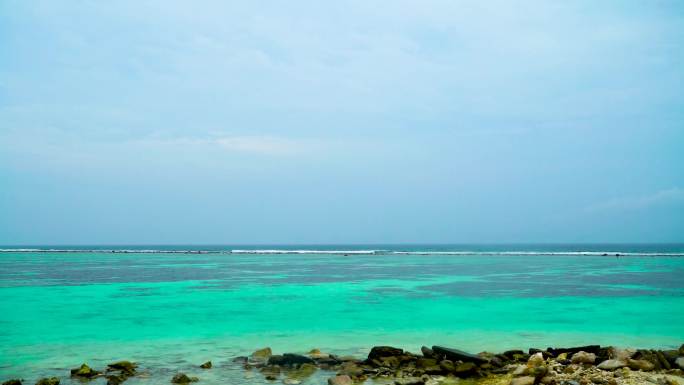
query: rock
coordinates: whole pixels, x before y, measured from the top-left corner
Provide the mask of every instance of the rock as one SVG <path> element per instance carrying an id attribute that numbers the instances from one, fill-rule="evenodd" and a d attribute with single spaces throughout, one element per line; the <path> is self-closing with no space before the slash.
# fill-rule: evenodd
<path id="1" fill-rule="evenodd" d="M 530 368 L 534 368 L 543 365 L 545 362 L 545 360 L 542 353 L 541 352 L 533 354 L 528 360 L 527 365 Z"/>
<path id="2" fill-rule="evenodd" d="M 452 361 L 456 361 L 471 362 L 478 364 L 486 363 L 488 361 L 480 357 L 460 350 L 448 348 L 437 346 L 433 346 L 432 349 L 436 355 L 447 358 Z"/>
<path id="3" fill-rule="evenodd" d="M 608 348 L 608 357 L 611 359 L 615 359 L 625 361 L 629 358 L 632 358 L 636 353 L 636 351 L 632 349 L 621 349 L 613 347 L 609 347 L 611 348 Z"/>
<path id="4" fill-rule="evenodd" d="M 657 358 L 660 365 L 663 369 L 670 370 L 671 366 L 668 360 L 662 351 L 656 351 L 654 352 Z"/>
<path id="5" fill-rule="evenodd" d="M 298 368 L 294 369 L 290 369 L 286 371 L 287 378 L 292 379 L 299 380 L 303 380 L 309 377 L 315 373 L 318 369 L 316 365 L 308 363 L 303 363 Z"/>
<path id="6" fill-rule="evenodd" d="M 308 357 L 301 355 L 289 353 L 286 353 L 282 355 L 272 355 L 268 360 L 268 365 L 291 366 L 295 366 L 300 365 L 306 363 L 314 363 L 314 360 Z"/>
<path id="7" fill-rule="evenodd" d="M 359 367 L 356 363 L 349 361 L 348 362 L 344 362 L 340 367 L 338 374 L 345 374 L 354 377 L 362 375 L 364 372 L 363 368 Z"/>
<path id="8" fill-rule="evenodd" d="M 400 356 L 405 352 L 401 349 L 388 346 L 376 346 L 371 349 L 368 355 L 368 360 L 370 361 L 374 359 L 378 359 L 383 357 L 396 356 Z"/>
<path id="9" fill-rule="evenodd" d="M 421 378 L 417 377 L 405 377 L 398 379 L 393 383 L 396 385 L 424 385 L 425 381 Z"/>
<path id="10" fill-rule="evenodd" d="M 232 362 L 239 363 L 247 363 L 249 359 L 248 357 L 244 356 L 239 356 L 232 359 Z"/>
<path id="11" fill-rule="evenodd" d="M 60 381 L 59 378 L 55 377 L 51 377 L 49 378 L 43 378 L 39 379 L 36 383 L 36 385 L 59 385 Z"/>
<path id="12" fill-rule="evenodd" d="M 107 365 L 109 371 L 110 370 L 118 370 L 122 372 L 130 375 L 134 375 L 137 367 L 137 364 L 133 363 L 134 362 L 127 361 L 123 360 L 125 361 L 120 361 L 112 363 Z"/>
<path id="13" fill-rule="evenodd" d="M 521 377 L 515 378 L 511 380 L 510 385 L 534 385 L 535 383 L 535 377 L 529 376 L 525 376 Z"/>
<path id="14" fill-rule="evenodd" d="M 269 375 L 265 376 L 265 379 L 269 381 L 273 381 L 277 380 L 277 376 L 272 375 Z"/>
<path id="15" fill-rule="evenodd" d="M 676 366 L 680 369 L 684 370 L 684 357 L 678 357 L 674 362 Z"/>
<path id="16" fill-rule="evenodd" d="M 327 381 L 328 385 L 352 385 L 352 380 L 350 376 L 346 375 L 336 375 L 338 376 L 330 377 Z"/>
<path id="17" fill-rule="evenodd" d="M 557 356 L 562 353 L 568 353 L 573 354 L 582 351 L 590 353 L 598 354 L 601 348 L 600 345 L 589 345 L 585 346 L 566 348 L 547 348 L 548 351 L 555 356 Z"/>
<path id="18" fill-rule="evenodd" d="M 329 358 L 330 356 L 329 354 L 323 353 L 318 349 L 313 349 L 307 354 L 310 358 L 315 359 L 320 359 Z"/>
<path id="19" fill-rule="evenodd" d="M 664 350 L 666 351 L 662 351 L 663 356 L 665 357 L 670 364 L 671 365 L 675 365 L 675 360 L 677 359 L 679 355 L 679 351 L 677 350 Z"/>
<path id="20" fill-rule="evenodd" d="M 633 370 L 650 371 L 651 371 L 655 368 L 654 364 L 646 360 L 634 359 L 629 359 L 627 362 L 628 367 Z"/>
<path id="21" fill-rule="evenodd" d="M 107 381 L 107 385 L 119 385 L 123 383 L 127 378 L 127 376 L 125 375 L 107 375 L 106 377 Z"/>
<path id="22" fill-rule="evenodd" d="M 477 367 L 474 363 L 470 362 L 464 362 L 459 364 L 458 364 L 452 372 L 458 377 L 462 378 L 466 378 L 471 376 L 477 373 Z"/>
<path id="23" fill-rule="evenodd" d="M 19 379 L 11 379 L 2 383 L 2 385 L 22 385 L 22 381 Z"/>
<path id="24" fill-rule="evenodd" d="M 599 369 L 612 371 L 617 369 L 622 368 L 627 366 L 627 363 L 625 361 L 618 359 L 610 359 L 602 362 L 597 366 Z"/>
<path id="25" fill-rule="evenodd" d="M 297 379 L 289 378 L 287 378 L 283 380 L 283 383 L 287 385 L 297 385 L 301 384 L 302 381 Z"/>
<path id="26" fill-rule="evenodd" d="M 251 354 L 251 358 L 256 361 L 266 362 L 272 355 L 272 351 L 270 347 L 267 347 L 262 349 L 257 350 Z"/>
<path id="27" fill-rule="evenodd" d="M 200 365 L 200 368 L 204 369 L 208 369 L 212 368 L 212 362 L 210 361 L 208 361 Z"/>
<path id="28" fill-rule="evenodd" d="M 682 344 L 679 349 L 679 354 L 683 356 L 684 356 L 684 344 Z"/>
<path id="29" fill-rule="evenodd" d="M 422 346 L 421 348 L 421 352 L 425 358 L 434 358 L 435 355 L 433 350 L 429 348 L 426 346 Z"/>
<path id="30" fill-rule="evenodd" d="M 596 360 L 596 354 L 582 351 L 572 354 L 571 361 L 574 364 L 593 364 Z"/>
<path id="31" fill-rule="evenodd" d="M 177 384 L 186 384 L 199 381 L 200 380 L 196 377 L 190 377 L 183 373 L 179 373 L 175 375 L 174 375 L 172 379 L 171 380 L 172 383 Z"/>
<path id="32" fill-rule="evenodd" d="M 92 378 L 102 373 L 91 368 L 86 364 L 84 362 L 79 368 L 71 369 L 70 374 L 71 372 L 71 376 L 76 377 L 88 378 Z"/>

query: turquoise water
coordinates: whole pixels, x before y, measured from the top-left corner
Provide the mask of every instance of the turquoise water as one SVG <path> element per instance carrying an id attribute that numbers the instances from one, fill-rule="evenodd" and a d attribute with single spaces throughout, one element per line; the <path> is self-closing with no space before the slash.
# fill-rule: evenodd
<path id="1" fill-rule="evenodd" d="M 487 247 L 460 249 L 443 247 L 383 248 L 381 252 L 359 252 L 366 247 L 313 247 L 324 252 L 259 254 L 218 252 L 227 248 L 203 248 L 214 253 L 195 253 L 25 252 L 7 251 L 0 253 L 0 379 L 20 376 L 30 381 L 45 375 L 64 376 L 65 370 L 86 361 L 96 366 L 121 358 L 141 362 L 151 377 L 129 381 L 164 384 L 177 369 L 197 372 L 196 365 L 210 358 L 218 368 L 199 373 L 204 383 L 244 383 L 244 373 L 229 360 L 267 345 L 279 352 L 305 352 L 315 347 L 328 352 L 362 354 L 375 344 L 391 344 L 417 351 L 421 345 L 442 344 L 473 351 L 598 343 L 606 345 L 656 347 L 677 347 L 684 342 L 684 260 L 681 246 L 646 247 L 550 246 L 505 249 L 504 254 Z M 258 375 L 249 382 L 264 381 Z M 330 250 L 348 250 L 332 255 Z M 517 253 L 535 249 L 535 253 Z M 588 255 L 575 252 L 590 250 Z"/>

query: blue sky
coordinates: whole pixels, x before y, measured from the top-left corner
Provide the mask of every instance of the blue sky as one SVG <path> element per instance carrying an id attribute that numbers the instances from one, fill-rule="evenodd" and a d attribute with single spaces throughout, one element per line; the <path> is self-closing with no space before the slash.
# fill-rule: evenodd
<path id="1" fill-rule="evenodd" d="M 684 242 L 684 9 L 678 1 L 377 1 L 304 2 L 142 1 L 0 1 L 0 244 L 186 243 L 591 242 Z"/>

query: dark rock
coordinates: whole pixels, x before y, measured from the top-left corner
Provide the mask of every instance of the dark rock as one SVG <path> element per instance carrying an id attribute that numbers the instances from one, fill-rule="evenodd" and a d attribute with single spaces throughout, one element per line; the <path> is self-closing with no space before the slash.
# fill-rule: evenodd
<path id="1" fill-rule="evenodd" d="M 652 364 L 654 370 L 658 370 L 662 369 L 661 364 L 657 356 L 653 351 L 644 349 L 639 349 L 633 357 L 636 360 L 642 360 L 648 362 Z"/>
<path id="2" fill-rule="evenodd" d="M 449 360 L 443 360 L 439 362 L 439 364 L 440 368 L 445 371 L 445 372 L 450 373 L 454 372 L 456 368 L 456 364 L 453 362 Z"/>
<path id="3" fill-rule="evenodd" d="M 516 355 L 521 355 L 526 354 L 521 350 L 509 350 L 502 353 L 502 354 L 509 359 L 514 359 L 512 358 Z M 534 353 L 530 353 L 531 356 Z"/>
<path id="4" fill-rule="evenodd" d="M 547 350 L 555 357 L 562 353 L 567 353 L 570 355 L 576 353 L 580 351 L 585 351 L 583 352 L 598 354 L 601 348 L 600 345 L 589 345 L 585 346 L 566 348 L 548 348 Z"/>
<path id="5" fill-rule="evenodd" d="M 208 369 L 212 368 L 212 362 L 210 361 L 208 361 L 200 365 L 200 368 L 204 369 Z"/>
<path id="6" fill-rule="evenodd" d="M 11 379 L 2 383 L 2 385 L 22 385 L 22 381 L 19 379 Z"/>
<path id="7" fill-rule="evenodd" d="M 88 378 L 92 378 L 102 373 L 91 368 L 86 364 L 84 362 L 79 368 L 71 369 L 70 374 L 71 372 L 71 376 L 75 377 Z"/>
<path id="8" fill-rule="evenodd" d="M 269 381 L 273 381 L 277 380 L 277 376 L 272 375 L 269 375 L 265 376 L 265 379 Z"/>
<path id="9" fill-rule="evenodd" d="M 684 356 L 684 344 L 682 344 L 679 349 L 679 354 L 682 356 Z"/>
<path id="10" fill-rule="evenodd" d="M 669 362 L 665 356 L 664 355 L 662 351 L 656 351 L 654 352 L 659 362 L 661 367 L 664 369 L 669 370 L 672 368 Z"/>
<path id="11" fill-rule="evenodd" d="M 662 353 L 667 360 L 670 364 L 670 365 L 674 365 L 675 360 L 676 360 L 679 355 L 679 351 L 677 350 L 664 350 L 666 351 L 662 351 Z"/>
<path id="12" fill-rule="evenodd" d="M 496 367 L 500 367 L 504 366 L 504 363 L 499 356 L 494 356 L 491 358 L 489 363 Z"/>
<path id="13" fill-rule="evenodd" d="M 107 375 L 106 377 L 107 381 L 107 385 L 119 385 L 123 383 L 127 378 L 127 376 L 123 375 Z"/>
<path id="14" fill-rule="evenodd" d="M 174 375 L 172 379 L 171 380 L 172 383 L 179 384 L 186 384 L 199 381 L 200 380 L 196 377 L 190 377 L 183 373 L 179 373 L 175 375 Z"/>
<path id="15" fill-rule="evenodd" d="M 397 356 L 401 355 L 405 352 L 401 349 L 388 346 L 377 346 L 372 348 L 368 355 L 368 360 L 370 361 L 374 359 L 383 358 L 381 357 Z"/>
<path id="16" fill-rule="evenodd" d="M 59 385 L 60 381 L 59 378 L 55 377 L 51 377 L 49 378 L 43 378 L 39 379 L 36 383 L 36 385 Z"/>
<path id="17" fill-rule="evenodd" d="M 248 357 L 244 356 L 240 356 L 233 358 L 232 362 L 240 363 L 244 363 L 248 362 Z"/>
<path id="18" fill-rule="evenodd" d="M 464 362 L 459 364 L 458 364 L 453 372 L 456 376 L 463 378 L 466 378 L 472 376 L 477 373 L 477 367 L 474 363 L 470 362 Z"/>
<path id="19" fill-rule="evenodd" d="M 456 361 L 471 362 L 479 364 L 487 362 L 487 360 L 480 357 L 460 350 L 448 348 L 437 346 L 433 346 L 432 349 L 436 355 L 447 358 L 452 361 Z"/>
<path id="20" fill-rule="evenodd" d="M 282 355 L 272 355 L 268 360 L 268 365 L 293 366 L 300 365 L 306 363 L 314 363 L 314 360 L 306 356 L 295 354 L 290 353 L 286 353 Z"/>
<path id="21" fill-rule="evenodd" d="M 535 348 L 529 348 L 528 353 L 530 356 L 536 354 L 536 353 L 540 353 L 545 352 L 541 349 Z"/>
<path id="22" fill-rule="evenodd" d="M 137 367 L 137 364 L 133 363 L 134 362 L 127 361 L 123 360 L 125 361 L 119 361 L 111 364 L 107 364 L 108 370 L 118 370 L 122 372 L 130 375 L 134 375 Z"/>
<path id="23" fill-rule="evenodd" d="M 421 348 L 421 352 L 425 358 L 434 358 L 435 355 L 434 351 L 426 346 L 422 346 Z"/>

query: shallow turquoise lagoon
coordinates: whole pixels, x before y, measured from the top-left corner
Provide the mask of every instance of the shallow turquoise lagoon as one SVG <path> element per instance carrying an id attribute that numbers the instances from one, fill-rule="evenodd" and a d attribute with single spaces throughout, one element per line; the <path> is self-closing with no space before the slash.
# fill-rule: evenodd
<path id="1" fill-rule="evenodd" d="M 22 377 L 31 383 L 40 376 L 56 375 L 64 379 L 68 369 L 85 361 L 97 367 L 116 359 L 134 359 L 152 374 L 148 378 L 136 379 L 129 383 L 165 383 L 177 369 L 201 374 L 204 383 L 244 383 L 244 373 L 229 361 L 234 357 L 267 345 L 279 352 L 305 352 L 314 347 L 334 353 L 361 355 L 375 344 L 391 344 L 417 351 L 421 345 L 441 344 L 474 351 L 597 343 L 624 346 L 677 347 L 684 342 L 684 258 L 673 256 L 644 256 L 480 254 L 233 254 L 227 253 L 201 254 L 75 252 L 0 252 L 0 379 Z M 217 370 L 197 373 L 196 364 L 212 359 Z M 264 381 L 259 376 L 248 381 Z"/>

